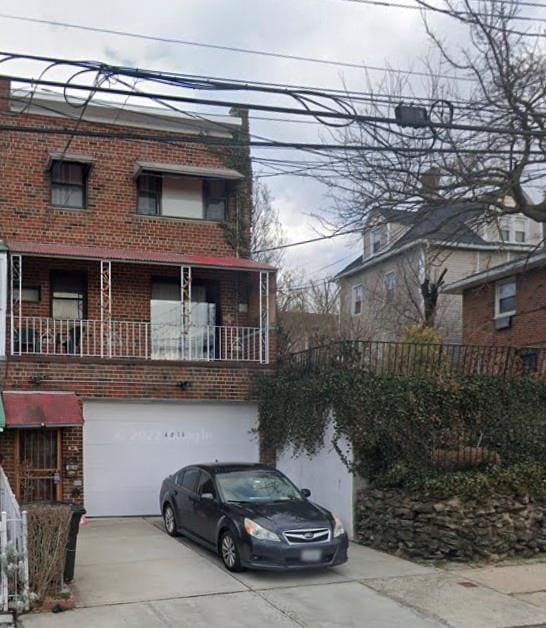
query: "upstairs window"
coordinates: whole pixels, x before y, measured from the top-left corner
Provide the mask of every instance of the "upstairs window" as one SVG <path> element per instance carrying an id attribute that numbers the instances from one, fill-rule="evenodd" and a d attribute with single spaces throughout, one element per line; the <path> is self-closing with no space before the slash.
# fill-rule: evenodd
<path id="1" fill-rule="evenodd" d="M 145 173 L 138 176 L 138 195 L 137 212 L 142 214 L 171 217 L 220 221 L 224 220 L 227 213 L 228 187 L 225 181 L 219 180 L 204 180 L 196 177 L 163 175 Z"/>
<path id="2" fill-rule="evenodd" d="M 363 300 L 364 292 L 363 285 L 359 284 L 360 285 L 353 286 L 352 293 L 352 316 L 360 315 L 363 310 Z"/>
<path id="3" fill-rule="evenodd" d="M 86 208 L 87 200 L 87 177 L 89 168 L 89 164 L 70 162 L 54 161 L 51 165 L 51 204 L 56 207 L 65 207 L 69 208 L 82 209 Z"/>
<path id="4" fill-rule="evenodd" d="M 385 243 L 384 240 L 384 229 L 380 226 L 372 229 L 371 234 L 371 245 L 372 253 L 374 254 L 380 251 L 383 247 Z"/>
<path id="5" fill-rule="evenodd" d="M 499 225 L 500 237 L 503 242 L 510 243 L 515 243 L 522 244 L 527 242 L 527 222 L 525 217 L 517 216 L 505 216 L 500 219 Z"/>
<path id="6" fill-rule="evenodd" d="M 495 290 L 495 317 L 499 318 L 516 314 L 516 283 L 515 279 L 510 281 L 501 283 L 496 285 Z"/>

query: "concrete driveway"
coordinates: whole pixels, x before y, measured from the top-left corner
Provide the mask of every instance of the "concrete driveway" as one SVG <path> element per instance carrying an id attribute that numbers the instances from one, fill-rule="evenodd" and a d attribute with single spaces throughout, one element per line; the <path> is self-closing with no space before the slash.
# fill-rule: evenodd
<path id="1" fill-rule="evenodd" d="M 56 614 L 25 615 L 22 622 L 23 628 L 111 628 L 220 627 L 225 628 L 265 626 L 278 627 L 402 627 L 406 628 L 450 626 L 470 627 L 535 625 L 546 622 L 546 613 L 532 605 L 468 580 L 458 575 L 422 566 L 364 547 L 351 545 L 349 564 L 332 570 L 283 574 L 258 572 L 233 575 L 225 571 L 218 558 L 187 540 L 170 538 L 164 532 L 160 520 L 147 518 L 93 520 L 79 533 L 75 587 L 77 610 Z"/>

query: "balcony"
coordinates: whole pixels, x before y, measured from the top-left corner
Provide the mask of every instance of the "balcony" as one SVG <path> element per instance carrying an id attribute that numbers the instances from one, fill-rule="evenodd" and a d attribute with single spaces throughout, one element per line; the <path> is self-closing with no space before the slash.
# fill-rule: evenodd
<path id="1" fill-rule="evenodd" d="M 7 266 L 4 260 L 4 277 L 9 274 L 9 313 L 0 329 L 0 338 L 5 333 L 10 354 L 14 356 L 56 356 L 72 358 L 187 361 L 209 362 L 218 361 L 268 364 L 270 360 L 270 331 L 274 324 L 275 308 L 274 268 L 245 258 L 188 256 L 180 254 L 13 242 L 10 247 L 20 249 L 10 253 Z"/>
<path id="2" fill-rule="evenodd" d="M 65 319 L 26 316 L 15 320 L 11 339 L 12 355 L 66 356 L 84 358 L 167 360 L 265 362 L 263 331 L 255 327 L 217 326 L 190 326 L 185 334 L 181 326 L 151 323 L 144 321 L 112 321 Z"/>

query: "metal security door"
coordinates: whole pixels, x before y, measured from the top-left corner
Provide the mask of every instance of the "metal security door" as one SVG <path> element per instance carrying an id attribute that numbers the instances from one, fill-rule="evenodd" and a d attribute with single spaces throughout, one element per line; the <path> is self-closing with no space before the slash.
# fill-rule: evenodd
<path id="1" fill-rule="evenodd" d="M 52 429 L 23 429 L 18 432 L 17 453 L 17 458 L 16 462 L 18 475 L 17 487 L 18 487 L 17 495 L 19 502 L 46 501 L 57 501 L 61 499 L 61 461 L 60 430 Z"/>

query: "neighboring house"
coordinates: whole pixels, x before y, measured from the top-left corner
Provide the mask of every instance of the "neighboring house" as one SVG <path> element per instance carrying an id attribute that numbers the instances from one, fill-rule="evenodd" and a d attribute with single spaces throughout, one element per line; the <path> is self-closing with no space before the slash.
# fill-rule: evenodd
<path id="1" fill-rule="evenodd" d="M 258 460 L 258 442 L 250 433 L 257 419 L 257 406 L 249 401 L 252 378 L 274 359 L 275 276 L 273 267 L 250 260 L 236 245 L 247 240 L 250 208 L 250 157 L 237 152 L 237 163 L 227 148 L 208 147 L 198 139 L 212 137 L 229 144 L 235 135 L 248 134 L 248 119 L 244 112 L 212 122 L 149 108 L 135 109 L 104 103 L 74 108 L 58 97 L 38 93 L 32 98 L 10 95 L 9 80 L 0 80 L 0 119 L 4 129 L 0 138 L 0 238 L 5 242 L 0 257 L 0 347 L 3 359 L 3 431 L 0 442 L 3 465 L 20 500 L 50 499 L 83 501 L 90 515 L 134 515 L 158 512 L 158 492 L 162 478 L 190 463 L 216 459 Z M 139 139 L 121 139 L 115 134 L 139 134 Z M 12 132 L 9 127 L 23 127 L 32 132 Z"/>
<path id="2" fill-rule="evenodd" d="M 529 252 L 542 240 L 542 225 L 520 214 L 501 216 L 496 220 L 489 219 L 488 224 L 483 224 L 484 211 L 482 207 L 471 202 L 445 203 L 431 202 L 414 211 L 392 210 L 375 210 L 370 213 L 369 220 L 363 234 L 363 253 L 337 275 L 340 286 L 342 321 L 345 333 L 354 337 L 387 341 L 398 340 L 403 327 L 423 320 L 423 299 L 421 295 L 421 285 L 425 277 L 437 282 L 445 269 L 444 283 L 452 282 Z M 445 342 L 459 342 L 462 337 L 462 304 L 460 295 L 440 293 L 436 309 L 435 324 Z"/>
<path id="3" fill-rule="evenodd" d="M 278 314 L 278 320 L 280 335 L 279 344 L 284 352 L 294 352 L 303 351 L 321 344 L 339 336 L 339 314 L 331 314 L 308 312 L 295 310 L 293 311 L 280 311 Z"/>
<path id="4" fill-rule="evenodd" d="M 448 293 L 462 296 L 463 304 L 463 338 L 465 343 L 485 345 L 527 347 L 546 346 L 546 252 L 542 250 L 538 253 L 507 263 L 503 264 L 453 283 L 445 288 Z"/>

